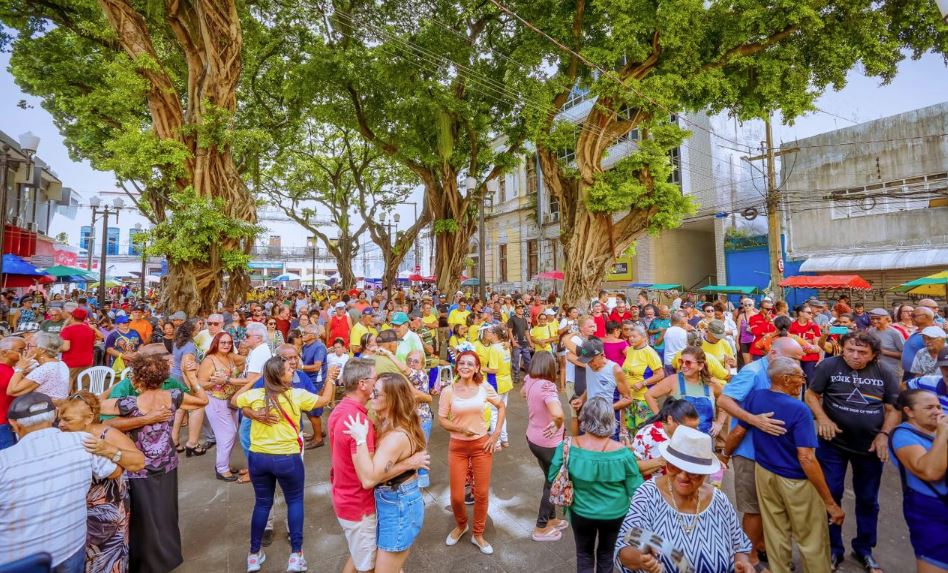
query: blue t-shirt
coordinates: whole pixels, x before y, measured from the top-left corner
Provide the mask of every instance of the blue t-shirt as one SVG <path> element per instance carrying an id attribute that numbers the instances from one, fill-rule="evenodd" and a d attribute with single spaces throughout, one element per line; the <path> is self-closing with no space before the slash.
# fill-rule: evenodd
<path id="1" fill-rule="evenodd" d="M 172 348 L 173 362 L 170 371 L 170 377 L 180 381 L 182 378 L 181 364 L 184 357 L 188 354 L 192 354 L 197 359 L 198 352 L 194 343 L 189 341 L 180 347 L 175 346 Z"/>
<path id="2" fill-rule="evenodd" d="M 907 423 L 903 423 L 892 431 L 892 454 L 891 459 L 897 468 L 901 465 L 894 452 L 906 446 L 920 445 L 927 451 L 931 449 L 933 442 L 931 438 L 926 438 L 917 434 L 918 430 Z M 935 498 L 934 492 L 927 484 L 906 468 L 905 474 L 907 486 L 912 490 L 920 494 Z M 941 496 L 948 496 L 948 484 L 944 475 L 939 482 L 929 482 Z"/>
<path id="3" fill-rule="evenodd" d="M 942 375 L 939 373 L 912 378 L 906 381 L 906 389 L 917 389 L 926 390 L 936 394 L 942 406 L 943 410 L 948 411 L 948 385 Z"/>
<path id="4" fill-rule="evenodd" d="M 312 382 L 316 384 L 325 379 L 328 370 L 327 357 L 328 352 L 326 346 L 319 340 L 308 345 L 304 345 L 301 350 L 302 363 L 305 365 L 312 365 L 319 361 L 321 364 L 320 371 L 306 372 Z"/>
<path id="5" fill-rule="evenodd" d="M 798 459 L 798 448 L 817 448 L 818 442 L 812 412 L 802 401 L 787 394 L 766 389 L 752 391 L 744 401 L 744 409 L 755 415 L 773 411 L 775 419 L 782 420 L 785 424 L 786 433 L 780 436 L 774 436 L 755 429 L 745 422 L 740 422 L 741 426 L 749 430 L 753 440 L 757 464 L 770 472 L 789 479 L 808 479 Z"/>
<path id="6" fill-rule="evenodd" d="M 744 401 L 751 392 L 757 390 L 770 390 L 771 384 L 767 373 L 768 361 L 765 357 L 743 367 L 722 390 L 722 394 L 731 398 L 738 402 L 744 410 L 748 410 Z M 740 456 L 750 460 L 755 460 L 755 453 L 753 441 L 748 434 L 731 454 L 735 456 Z M 738 419 L 732 417 L 732 428 L 737 425 Z"/>
<path id="7" fill-rule="evenodd" d="M 903 371 L 907 377 L 911 371 L 912 364 L 917 353 L 922 348 L 924 348 L 924 339 L 920 332 L 915 332 L 905 342 L 903 346 L 902 356 L 901 361 Z"/>

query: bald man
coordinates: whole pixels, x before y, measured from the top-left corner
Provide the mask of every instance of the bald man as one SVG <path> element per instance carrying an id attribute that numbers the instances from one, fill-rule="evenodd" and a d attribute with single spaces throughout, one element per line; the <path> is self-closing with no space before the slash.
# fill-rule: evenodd
<path id="1" fill-rule="evenodd" d="M 732 417 L 732 428 L 742 421 L 763 432 L 777 436 L 786 433 L 783 421 L 772 418 L 774 412 L 752 415 L 743 408 L 743 401 L 754 390 L 770 389 L 771 383 L 768 373 L 768 364 L 777 357 L 787 357 L 799 362 L 804 353 L 799 343 L 789 337 L 782 337 L 774 340 L 770 350 L 765 356 L 744 366 L 724 388 L 716 404 Z M 733 450 L 721 456 L 723 461 L 734 466 L 736 502 L 735 507 L 743 514 L 742 527 L 754 546 L 755 551 L 751 552 L 750 558 L 753 565 L 759 563 L 758 552 L 765 552 L 763 525 L 757 494 L 755 475 L 755 458 L 753 441 L 745 437 Z"/>

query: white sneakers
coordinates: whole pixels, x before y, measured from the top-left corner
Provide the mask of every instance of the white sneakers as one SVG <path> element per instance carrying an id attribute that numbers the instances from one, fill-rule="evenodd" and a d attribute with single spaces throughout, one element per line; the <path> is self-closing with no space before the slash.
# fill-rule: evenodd
<path id="1" fill-rule="evenodd" d="M 260 550 L 257 554 L 248 554 L 247 561 L 247 572 L 250 573 L 257 572 L 261 570 L 262 565 L 266 560 L 266 555 Z"/>
<path id="2" fill-rule="evenodd" d="M 297 573 L 306 571 L 308 566 L 302 552 L 297 553 L 291 553 L 288 561 L 287 570 L 288 573 Z"/>

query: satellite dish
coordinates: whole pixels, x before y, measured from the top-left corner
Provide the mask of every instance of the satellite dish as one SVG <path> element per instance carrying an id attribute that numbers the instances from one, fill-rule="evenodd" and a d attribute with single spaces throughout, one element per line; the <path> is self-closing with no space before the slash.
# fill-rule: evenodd
<path id="1" fill-rule="evenodd" d="M 751 221 L 757 218 L 759 214 L 758 210 L 754 207 L 748 207 L 741 212 L 741 216 L 746 220 Z"/>

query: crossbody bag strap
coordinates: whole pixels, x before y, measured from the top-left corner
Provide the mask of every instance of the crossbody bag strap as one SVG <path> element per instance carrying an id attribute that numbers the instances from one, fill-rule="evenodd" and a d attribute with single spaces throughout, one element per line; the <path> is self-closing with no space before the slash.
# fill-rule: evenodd
<path id="1" fill-rule="evenodd" d="M 297 438 L 298 444 L 300 448 L 300 452 L 302 453 L 304 448 L 304 444 L 299 430 L 296 425 L 293 421 L 286 413 L 284 409 L 278 408 L 284 418 L 291 426 L 293 428 Z"/>

